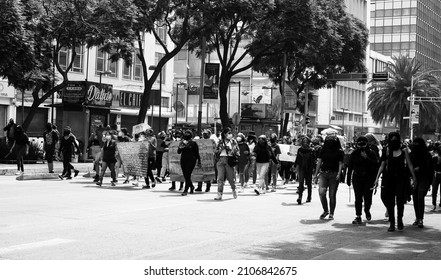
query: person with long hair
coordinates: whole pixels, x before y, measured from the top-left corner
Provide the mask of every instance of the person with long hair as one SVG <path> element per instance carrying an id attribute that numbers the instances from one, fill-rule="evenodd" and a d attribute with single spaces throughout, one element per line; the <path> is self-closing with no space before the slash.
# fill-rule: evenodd
<path id="1" fill-rule="evenodd" d="M 388 229 L 389 233 L 395 231 L 395 204 L 397 207 L 397 227 L 399 231 L 404 229 L 403 221 L 405 194 L 405 187 L 409 184 L 405 181 L 410 179 L 405 169 L 408 168 L 413 179 L 413 184 L 417 186 L 417 180 L 409 154 L 407 147 L 402 147 L 401 138 L 399 132 L 392 132 L 388 134 L 388 140 L 387 147 L 383 149 L 381 158 L 380 160 L 381 164 L 374 183 L 374 188 L 378 188 L 379 179 L 382 174 L 381 198 L 387 209 L 390 225 Z"/>
<path id="2" fill-rule="evenodd" d="M 319 195 L 323 210 L 323 212 L 320 216 L 320 219 L 325 219 L 329 214 L 329 219 L 333 221 L 336 204 L 336 197 L 340 176 L 343 166 L 343 160 L 344 156 L 339 139 L 333 135 L 328 135 L 325 139 L 324 144 L 318 156 L 316 171 L 315 170 L 314 179 L 315 183 L 319 182 Z M 328 191 L 329 188 L 329 208 L 328 205 L 328 201 L 326 196 Z"/>
<path id="3" fill-rule="evenodd" d="M 15 127 L 15 135 L 13 141 L 14 141 L 10 150 L 9 154 L 11 154 L 15 148 L 16 152 L 16 155 L 17 171 L 16 175 L 20 175 L 24 173 L 24 157 L 28 154 L 29 150 L 29 146 L 30 144 L 29 139 L 27 135 L 24 131 L 22 127 L 23 126 L 18 125 L 16 126 Z"/>
<path id="4" fill-rule="evenodd" d="M 277 164 L 277 160 L 271 148 L 268 143 L 266 135 L 260 135 L 258 138 L 257 143 L 253 151 L 253 155 L 256 160 L 256 171 L 258 178 L 259 183 L 258 186 L 255 186 L 254 191 L 257 195 L 264 194 L 266 193 L 266 187 L 268 183 L 268 176 L 270 161 L 272 161 Z"/>
<path id="5" fill-rule="evenodd" d="M 433 159 L 434 171 L 434 176 L 432 184 L 432 207 L 433 205 L 432 212 L 436 211 L 437 203 L 438 190 L 440 190 L 440 201 L 439 206 L 441 209 L 441 191 L 440 187 L 441 183 L 441 146 L 436 146 L 438 147 L 434 147 L 434 155 Z"/>
<path id="6" fill-rule="evenodd" d="M 411 145 L 411 152 L 410 157 L 414 170 L 417 179 L 417 183 L 412 190 L 412 197 L 416 219 L 413 225 L 416 225 L 420 228 L 424 228 L 423 224 L 425 204 L 425 197 L 428 191 L 433 180 L 434 174 L 434 169 L 432 157 L 428 150 L 425 142 L 423 138 L 417 136 L 413 141 Z"/>
<path id="7" fill-rule="evenodd" d="M 115 167 L 117 160 L 117 149 L 116 138 L 113 131 L 104 131 L 104 137 L 103 141 L 104 143 L 102 149 L 102 166 L 100 176 L 98 182 L 95 183 L 100 186 L 101 186 L 106 169 L 109 168 L 111 173 L 111 185 L 114 187 L 117 181 L 116 178 L 116 174 Z"/>
<path id="8" fill-rule="evenodd" d="M 194 192 L 194 187 L 191 179 L 191 175 L 196 165 L 197 162 L 200 167 L 201 163 L 201 160 L 199 152 L 199 148 L 197 144 L 193 139 L 192 131 L 188 130 L 184 132 L 183 139 L 180 143 L 177 152 L 179 154 L 181 154 L 180 163 L 183 174 L 185 181 L 185 188 L 181 196 L 187 196 L 189 189 L 191 194 L 195 193 Z"/>
<path id="9" fill-rule="evenodd" d="M 374 151 L 372 151 L 368 145 L 368 139 L 364 136 L 359 136 L 356 140 L 356 149 L 351 153 L 349 161 L 346 182 L 349 187 L 353 181 L 353 186 L 355 197 L 355 208 L 356 216 L 352 223 L 356 225 L 362 224 L 362 218 L 361 218 L 363 203 L 364 201 L 364 209 L 366 220 L 370 221 L 372 217 L 370 210 L 372 203 L 373 189 L 372 187 L 377 173 L 378 159 Z"/>
<path id="10" fill-rule="evenodd" d="M 239 158 L 240 154 L 240 150 L 237 143 L 233 138 L 233 135 L 230 128 L 225 128 L 221 134 L 221 138 L 218 143 L 215 152 L 215 154 L 218 159 L 216 166 L 218 171 L 217 184 L 218 182 L 218 193 L 214 200 L 222 200 L 222 197 L 224 189 L 224 183 L 227 179 L 232 189 L 233 196 L 236 200 L 237 196 L 237 191 L 236 191 L 234 166 L 230 166 L 229 159 L 234 157 Z"/>

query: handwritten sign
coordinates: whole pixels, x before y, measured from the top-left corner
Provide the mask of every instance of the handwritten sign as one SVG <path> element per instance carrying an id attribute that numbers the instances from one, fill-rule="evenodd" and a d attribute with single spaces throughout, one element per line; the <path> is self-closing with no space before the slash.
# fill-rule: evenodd
<path id="1" fill-rule="evenodd" d="M 120 142 L 116 144 L 119 153 L 127 175 L 130 175 L 147 177 L 148 155 L 147 157 L 148 147 L 144 142 Z"/>
<path id="2" fill-rule="evenodd" d="M 199 149 L 199 153 L 201 158 L 201 167 L 196 166 L 192 173 L 192 182 L 200 182 L 207 181 L 215 179 L 214 162 L 214 150 L 213 143 L 211 139 L 198 139 L 194 140 L 198 145 Z M 169 165 L 170 179 L 173 181 L 185 181 L 183 176 L 182 169 L 180 163 L 181 154 L 177 154 L 178 147 L 180 142 L 176 141 L 172 141 L 169 146 Z"/>
<path id="3" fill-rule="evenodd" d="M 151 128 L 148 124 L 144 123 L 140 123 L 140 124 L 135 125 L 132 127 L 132 131 L 133 135 L 137 134 Z"/>
<path id="4" fill-rule="evenodd" d="M 301 147 L 299 146 L 297 146 L 285 144 L 279 144 L 280 150 L 281 150 L 281 154 L 279 156 L 279 160 L 282 161 L 294 162 L 296 158 L 298 149 Z M 289 151 L 289 155 L 288 153 Z"/>

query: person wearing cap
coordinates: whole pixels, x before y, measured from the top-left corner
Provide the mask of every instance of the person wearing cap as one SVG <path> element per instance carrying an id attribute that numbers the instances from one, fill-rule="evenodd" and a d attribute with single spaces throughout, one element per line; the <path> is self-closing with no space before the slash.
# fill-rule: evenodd
<path id="1" fill-rule="evenodd" d="M 374 151 L 371 150 L 368 145 L 368 139 L 364 136 L 359 136 L 356 141 L 356 149 L 351 154 L 349 160 L 346 181 L 349 188 L 353 182 L 353 186 L 355 197 L 355 206 L 356 216 L 352 223 L 353 224 L 362 224 L 362 207 L 364 201 L 364 209 L 366 220 L 370 221 L 372 217 L 370 211 L 372 203 L 373 187 L 377 172 L 378 163 L 378 159 Z"/>
<path id="2" fill-rule="evenodd" d="M 222 200 L 222 197 L 224 189 L 224 183 L 227 179 L 232 189 L 233 196 L 236 200 L 237 196 L 234 174 L 234 167 L 230 165 L 229 160 L 230 157 L 240 157 L 240 151 L 236 141 L 233 138 L 232 132 L 230 128 L 226 128 L 221 132 L 221 137 L 215 151 L 215 154 L 218 159 L 217 164 L 218 176 L 217 180 L 218 186 L 218 193 L 214 200 Z"/>

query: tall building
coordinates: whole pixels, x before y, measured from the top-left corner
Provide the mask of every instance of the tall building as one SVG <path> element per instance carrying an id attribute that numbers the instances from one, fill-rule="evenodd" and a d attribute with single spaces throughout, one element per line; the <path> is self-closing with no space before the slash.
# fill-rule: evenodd
<path id="1" fill-rule="evenodd" d="M 370 37 L 371 49 L 382 54 L 387 56 L 408 55 L 415 58 L 426 67 L 430 69 L 441 69 L 441 0 L 371 0 L 370 9 Z"/>

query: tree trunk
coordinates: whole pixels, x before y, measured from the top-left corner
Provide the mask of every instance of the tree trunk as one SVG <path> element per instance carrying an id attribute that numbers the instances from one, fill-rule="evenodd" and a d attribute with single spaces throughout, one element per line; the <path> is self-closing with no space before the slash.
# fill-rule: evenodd
<path id="1" fill-rule="evenodd" d="M 228 103 L 227 96 L 228 92 L 229 78 L 221 76 L 221 78 L 219 88 L 220 105 L 219 112 L 220 117 L 223 129 L 224 128 L 230 127 L 230 123 L 228 113 Z"/>
<path id="2" fill-rule="evenodd" d="M 23 130 L 26 131 L 27 131 L 31 122 L 35 115 L 36 111 L 37 110 L 39 106 L 43 101 L 40 101 L 40 99 L 34 99 L 34 100 L 27 116 L 22 125 Z M 45 124 L 42 124 L 42 128 L 43 128 Z"/>
<path id="3" fill-rule="evenodd" d="M 141 97 L 141 101 L 139 113 L 137 120 L 137 124 L 144 123 L 149 105 L 152 107 L 152 111 L 153 109 L 153 105 L 151 104 L 149 104 L 150 95 L 154 80 L 151 77 L 145 84 L 145 86 L 142 98 Z M 151 126 L 153 126 L 152 123 Z"/>

